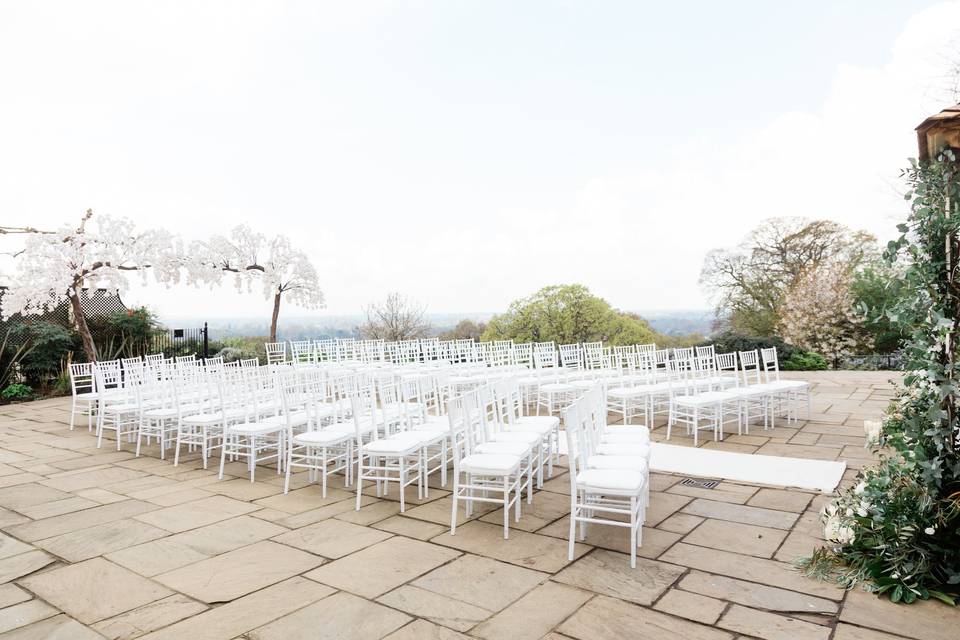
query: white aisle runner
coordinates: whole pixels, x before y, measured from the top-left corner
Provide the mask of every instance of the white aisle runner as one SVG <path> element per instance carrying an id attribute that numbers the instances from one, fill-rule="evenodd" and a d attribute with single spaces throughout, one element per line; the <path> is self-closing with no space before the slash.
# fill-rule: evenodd
<path id="1" fill-rule="evenodd" d="M 746 483 L 815 490 L 830 494 L 837 486 L 846 468 L 846 462 L 826 461 L 784 457 L 737 453 L 708 449 L 652 443 L 650 470 L 684 475 L 723 479 Z"/>

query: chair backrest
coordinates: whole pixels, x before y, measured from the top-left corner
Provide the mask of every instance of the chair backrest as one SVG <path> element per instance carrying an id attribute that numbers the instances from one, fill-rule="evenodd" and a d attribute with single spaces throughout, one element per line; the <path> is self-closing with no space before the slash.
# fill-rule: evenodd
<path id="1" fill-rule="evenodd" d="M 351 412 L 354 425 L 358 448 L 362 446 L 365 434 L 369 434 L 370 440 L 377 440 L 380 436 L 377 426 L 377 412 L 374 385 L 370 380 L 357 380 L 356 387 L 350 397 Z M 372 422 L 374 429 L 366 429 L 365 425 Z"/>
<path id="2" fill-rule="evenodd" d="M 325 339 L 323 340 L 314 340 L 314 351 L 317 361 L 322 362 L 329 362 L 336 361 L 336 339 Z"/>
<path id="3" fill-rule="evenodd" d="M 583 344 L 583 356 L 584 364 L 587 368 L 596 369 L 607 367 L 608 355 L 601 341 L 597 342 L 588 342 Z"/>
<path id="4" fill-rule="evenodd" d="M 69 367 L 72 395 L 87 394 L 96 391 L 96 382 L 93 367 L 93 363 L 87 362 L 82 363 L 71 363 Z"/>
<path id="5" fill-rule="evenodd" d="M 337 361 L 349 361 L 357 359 L 356 352 L 356 339 L 352 338 L 342 338 L 337 340 Z"/>
<path id="6" fill-rule="evenodd" d="M 583 352 L 580 343 L 573 343 L 571 344 L 564 344 L 559 346 L 560 362 L 562 367 L 578 370 L 584 368 Z"/>
<path id="7" fill-rule="evenodd" d="M 547 342 L 536 342 L 533 347 L 534 363 L 535 368 L 549 368 L 558 366 L 558 354 L 554 342 L 551 341 Z"/>
<path id="8" fill-rule="evenodd" d="M 776 381 L 780 380 L 780 373 L 778 359 L 778 355 L 776 347 L 761 349 L 761 358 L 763 366 L 764 378 L 765 382 Z"/>
<path id="9" fill-rule="evenodd" d="M 591 417 L 585 399 L 580 399 L 562 410 L 562 414 L 567 441 L 567 456 L 571 487 L 571 492 L 574 496 L 577 492 L 576 478 L 586 467 L 586 461 L 592 454 L 590 446 Z"/>
<path id="10" fill-rule="evenodd" d="M 489 364 L 492 366 L 508 366 L 513 364 L 513 340 L 505 341 L 494 341 L 490 347 L 490 357 Z"/>
<path id="11" fill-rule="evenodd" d="M 750 350 L 748 351 L 742 351 L 738 352 L 744 384 L 747 385 L 761 384 L 762 382 L 758 354 L 757 350 Z"/>
<path id="12" fill-rule="evenodd" d="M 512 357 L 514 365 L 530 368 L 533 364 L 533 345 L 530 343 L 513 344 Z"/>
<path id="13" fill-rule="evenodd" d="M 99 361 L 93 364 L 94 373 L 96 381 L 95 383 L 99 392 L 103 393 L 114 392 L 123 388 L 123 376 L 119 359 L 111 361 Z"/>
<path id="14" fill-rule="evenodd" d="M 647 353 L 652 354 L 656 352 L 657 348 L 655 343 L 636 345 L 636 349 L 637 353 Z"/>
<path id="15" fill-rule="evenodd" d="M 719 375 L 724 378 L 730 378 L 738 387 L 741 383 L 737 360 L 737 352 L 716 354 L 715 358 L 716 368 Z"/>
<path id="16" fill-rule="evenodd" d="M 438 338 L 430 338 L 428 339 L 421 339 L 420 344 L 422 359 L 424 362 L 433 361 L 440 359 L 440 342 Z"/>
<path id="17" fill-rule="evenodd" d="M 285 362 L 287 359 L 287 350 L 285 342 L 269 342 L 265 344 L 265 350 L 268 364 L 277 364 Z"/>
<path id="18" fill-rule="evenodd" d="M 294 363 L 309 363 L 314 361 L 314 353 L 313 342 L 310 340 L 301 340 L 299 341 L 290 341 L 291 359 Z"/>
<path id="19" fill-rule="evenodd" d="M 695 346 L 696 355 L 698 358 L 707 356 L 711 357 L 715 356 L 715 345 L 709 345 L 705 346 Z"/>

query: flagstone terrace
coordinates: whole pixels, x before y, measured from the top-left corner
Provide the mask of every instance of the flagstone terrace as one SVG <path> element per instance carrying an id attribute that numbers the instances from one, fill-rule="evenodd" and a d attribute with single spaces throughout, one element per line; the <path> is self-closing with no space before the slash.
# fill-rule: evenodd
<path id="1" fill-rule="evenodd" d="M 410 491 L 406 514 L 400 515 L 396 494 L 378 500 L 371 489 L 360 512 L 354 509 L 354 493 L 333 487 L 325 498 L 304 477 L 284 496 L 281 479 L 264 471 L 250 484 L 244 464 L 229 465 L 223 481 L 191 455 L 176 468 L 153 447 L 137 459 L 130 450 L 99 449 L 86 429 L 68 430 L 68 401 L 51 400 L 0 408 L 0 638 L 294 639 L 299 638 L 417 639 L 498 638 L 598 640 L 628 638 L 708 640 L 741 637 L 835 640 L 955 639 L 960 611 L 932 602 L 898 606 L 860 591 L 846 592 L 801 576 L 790 563 L 820 543 L 818 512 L 826 498 L 812 493 L 722 482 L 713 490 L 681 486 L 679 476 L 651 473 L 651 501 L 636 569 L 629 568 L 627 535 L 611 528 L 591 528 L 573 563 L 567 560 L 569 481 L 560 467 L 503 541 L 499 513 L 481 510 L 449 536 L 450 500 L 438 485 L 421 501 Z M 888 372 L 817 372 L 796 375 L 813 383 L 812 420 L 713 442 L 707 437 L 699 445 L 741 452 L 847 461 L 846 484 L 871 457 L 864 447 L 863 419 L 878 418 L 893 393 Z M 693 444 L 675 433 L 670 444 Z"/>

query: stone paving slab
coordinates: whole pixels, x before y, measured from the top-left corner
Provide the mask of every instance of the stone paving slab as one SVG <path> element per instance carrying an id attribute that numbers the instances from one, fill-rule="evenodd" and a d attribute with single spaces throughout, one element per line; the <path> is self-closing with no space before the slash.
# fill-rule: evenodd
<path id="1" fill-rule="evenodd" d="M 960 625 L 960 611 L 931 601 L 906 608 L 858 591 L 847 592 L 803 577 L 790 563 L 822 542 L 817 512 L 827 498 L 807 492 L 722 482 L 713 490 L 681 486 L 677 475 L 651 474 L 651 497 L 636 569 L 629 568 L 626 530 L 591 525 L 572 562 L 567 557 L 569 479 L 561 463 L 503 541 L 500 514 L 492 504 L 480 507 L 469 517 L 460 509 L 456 536 L 449 535 L 450 497 L 432 477 L 430 496 L 420 501 L 411 487 L 407 512 L 400 515 L 397 490 L 377 499 L 373 485 L 364 488 L 361 511 L 354 511 L 354 492 L 333 478 L 326 499 L 304 473 L 295 474 L 288 495 L 274 469 L 260 468 L 252 484 L 242 463 L 229 463 L 222 482 L 191 453 L 176 468 L 151 444 L 139 458 L 125 442 L 118 453 L 112 440 L 100 449 L 84 427 L 70 432 L 65 399 L 0 407 L 0 638 L 203 640 L 296 638 L 485 639 L 603 640 L 607 638 L 718 640 L 736 637 L 850 640 L 953 640 Z M 845 483 L 873 459 L 863 445 L 862 420 L 878 416 L 890 397 L 887 372 L 814 372 L 788 375 L 812 382 L 814 419 L 763 430 L 762 424 L 715 444 L 707 433 L 699 446 L 848 461 Z M 692 447 L 692 440 L 675 434 L 670 443 Z M 664 440 L 666 427 L 657 423 L 652 438 Z"/>

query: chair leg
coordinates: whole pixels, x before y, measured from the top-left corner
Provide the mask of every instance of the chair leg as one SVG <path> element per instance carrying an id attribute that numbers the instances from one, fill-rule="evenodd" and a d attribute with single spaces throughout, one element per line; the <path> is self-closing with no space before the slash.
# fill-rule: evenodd
<path id="1" fill-rule="evenodd" d="M 221 446 L 221 458 L 219 472 L 219 479 L 223 480 L 224 470 L 228 445 L 227 444 L 229 437 L 227 434 L 224 434 L 223 439 Z"/>
<path id="2" fill-rule="evenodd" d="M 454 472 L 451 512 L 451 535 L 455 535 L 456 527 L 456 523 L 458 512 L 459 477 L 459 473 Z"/>
<path id="3" fill-rule="evenodd" d="M 362 468 L 362 453 L 358 453 L 357 459 L 358 463 L 356 480 L 357 484 L 357 493 L 355 510 L 359 511 L 361 506 L 361 499 L 363 475 Z"/>
<path id="4" fill-rule="evenodd" d="M 576 524 L 577 502 L 577 492 L 573 491 L 571 494 L 571 504 L 570 521 L 568 543 L 568 560 L 571 561 L 574 559 L 574 550 L 575 544 Z"/>
<path id="5" fill-rule="evenodd" d="M 503 480 L 503 494 L 504 500 L 503 519 L 504 539 L 509 539 L 509 533 L 509 477 L 505 476 Z"/>

